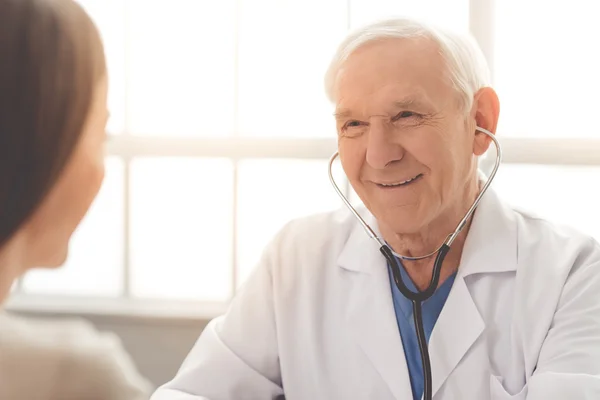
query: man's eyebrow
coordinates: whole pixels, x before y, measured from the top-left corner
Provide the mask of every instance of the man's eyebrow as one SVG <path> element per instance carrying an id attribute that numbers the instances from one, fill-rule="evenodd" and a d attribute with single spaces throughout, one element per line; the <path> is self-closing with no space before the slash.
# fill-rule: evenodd
<path id="1" fill-rule="evenodd" d="M 343 119 L 348 117 L 353 113 L 348 109 L 338 109 L 334 112 L 333 116 L 337 119 Z"/>
<path id="2" fill-rule="evenodd" d="M 392 108 L 396 109 L 425 108 L 426 103 L 414 97 L 408 97 L 397 101 L 392 102 Z M 333 115 L 337 120 L 347 118 L 352 115 L 352 111 L 346 108 L 342 108 L 336 110 Z"/>
<path id="3" fill-rule="evenodd" d="M 398 109 L 417 108 L 422 108 L 426 106 L 426 103 L 420 100 L 413 97 L 409 97 L 411 98 L 407 98 L 397 101 L 396 100 L 393 104 L 394 108 Z"/>

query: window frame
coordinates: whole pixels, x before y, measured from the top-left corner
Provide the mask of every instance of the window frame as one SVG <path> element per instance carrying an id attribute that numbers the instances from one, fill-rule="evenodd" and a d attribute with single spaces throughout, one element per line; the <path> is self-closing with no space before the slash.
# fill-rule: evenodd
<path id="1" fill-rule="evenodd" d="M 142 317 L 207 319 L 224 312 L 227 304 L 196 301 L 182 301 L 159 299 L 140 299 L 131 297 L 129 241 L 130 233 L 129 217 L 130 213 L 130 173 L 132 160 L 137 157 L 221 157 L 231 159 L 234 165 L 233 222 L 234 226 L 231 293 L 235 293 L 238 283 L 236 248 L 237 204 L 237 174 L 239 161 L 247 158 L 308 159 L 328 159 L 336 149 L 336 138 L 296 138 L 242 137 L 235 134 L 228 137 L 177 138 L 142 136 L 135 136 L 125 132 L 112 136 L 107 145 L 107 156 L 117 156 L 124 161 L 124 230 L 123 291 L 118 298 L 100 298 L 29 294 L 23 291 L 21 282 L 16 284 L 6 307 L 12 311 L 29 311 L 53 313 L 62 312 L 77 314 L 94 314 Z M 551 138 L 547 139 L 510 137 L 497 137 L 503 149 L 503 164 L 573 165 L 584 166 L 600 165 L 600 139 Z M 469 28 L 485 55 L 492 70 L 492 80 L 494 75 L 494 0 L 469 0 Z M 490 168 L 494 161 L 492 156 L 482 162 L 482 169 Z M 125 126 L 127 126 L 127 110 L 125 110 Z M 345 191 L 349 194 L 349 186 L 345 184 Z M 235 109 L 234 118 L 238 115 Z"/>

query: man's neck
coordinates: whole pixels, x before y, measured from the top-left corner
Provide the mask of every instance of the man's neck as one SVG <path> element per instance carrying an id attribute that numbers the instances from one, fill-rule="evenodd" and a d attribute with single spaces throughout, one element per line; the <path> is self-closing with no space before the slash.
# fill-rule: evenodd
<path id="1" fill-rule="evenodd" d="M 428 254 L 440 247 L 457 226 L 473 203 L 479 192 L 479 185 L 476 180 L 474 183 L 467 186 L 463 195 L 456 201 L 456 205 L 442 216 L 428 225 L 424 231 L 412 234 L 386 233 L 382 228 L 382 235 L 395 252 L 407 256 L 416 257 Z M 402 262 L 408 274 L 417 288 L 422 291 L 429 286 L 437 253 L 430 257 L 422 260 Z M 458 269 L 465 241 L 472 221 L 469 220 L 466 225 L 453 243 L 443 263 L 440 275 L 439 286 Z"/>

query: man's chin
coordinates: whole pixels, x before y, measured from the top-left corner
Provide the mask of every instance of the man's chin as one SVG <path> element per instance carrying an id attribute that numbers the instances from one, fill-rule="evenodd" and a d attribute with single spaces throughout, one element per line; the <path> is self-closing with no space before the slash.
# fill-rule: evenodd
<path id="1" fill-rule="evenodd" d="M 399 207 L 391 208 L 376 216 L 382 233 L 384 233 L 384 228 L 391 233 L 403 235 L 407 235 L 421 233 L 427 230 L 427 223 L 414 207 L 408 206 Z"/>

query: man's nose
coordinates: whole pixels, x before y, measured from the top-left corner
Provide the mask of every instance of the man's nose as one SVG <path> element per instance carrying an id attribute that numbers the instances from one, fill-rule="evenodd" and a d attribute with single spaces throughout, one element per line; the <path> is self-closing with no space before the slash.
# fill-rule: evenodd
<path id="1" fill-rule="evenodd" d="M 366 161 L 373 169 L 383 169 L 390 164 L 396 161 L 400 161 L 404 157 L 405 151 L 403 147 L 399 144 L 394 142 L 394 133 L 393 128 L 389 122 L 378 118 L 371 120 L 368 136 L 366 156 Z"/>

